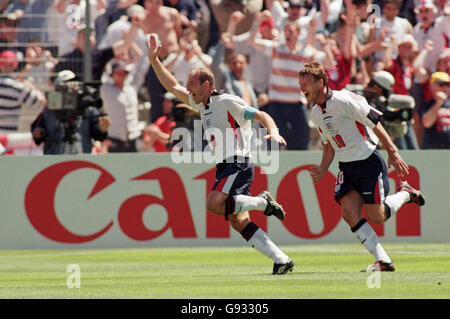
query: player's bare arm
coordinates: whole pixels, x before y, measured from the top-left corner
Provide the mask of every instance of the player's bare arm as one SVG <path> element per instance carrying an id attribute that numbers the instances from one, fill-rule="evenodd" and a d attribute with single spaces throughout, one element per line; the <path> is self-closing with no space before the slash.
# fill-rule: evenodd
<path id="1" fill-rule="evenodd" d="M 268 133 L 268 135 L 264 136 L 264 139 L 268 140 L 272 140 L 277 142 L 283 145 L 287 145 L 287 144 L 284 138 L 280 135 L 279 136 L 279 131 L 273 119 L 265 112 L 261 111 L 257 111 L 254 116 L 254 120 L 259 122 L 260 123 L 267 129 Z"/>
<path id="2" fill-rule="evenodd" d="M 189 94 L 188 90 L 184 87 L 180 85 L 173 75 L 163 65 L 159 59 L 158 56 L 161 46 L 154 35 L 150 35 L 150 39 L 147 40 L 148 50 L 148 58 L 160 82 L 164 87 L 168 91 L 172 93 L 181 101 L 186 104 L 189 104 L 188 98 Z"/>
<path id="3" fill-rule="evenodd" d="M 392 142 L 389 136 L 381 124 L 379 122 L 373 130 L 373 131 L 381 142 L 384 148 L 388 154 L 388 167 L 394 166 L 395 170 L 399 176 L 409 175 L 409 167 L 404 161 L 399 154 L 396 147 Z"/>
<path id="4" fill-rule="evenodd" d="M 321 164 L 319 165 L 315 165 L 311 166 L 310 170 L 309 170 L 314 183 L 319 183 L 323 176 L 325 175 L 334 159 L 335 153 L 334 149 L 331 145 L 331 143 L 328 143 L 324 145 L 322 156 Z"/>

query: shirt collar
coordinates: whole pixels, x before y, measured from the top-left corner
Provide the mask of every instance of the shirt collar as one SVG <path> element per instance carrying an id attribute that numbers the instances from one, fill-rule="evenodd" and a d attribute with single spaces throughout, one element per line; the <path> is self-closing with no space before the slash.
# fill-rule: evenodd
<path id="1" fill-rule="evenodd" d="M 216 91 L 213 91 L 213 92 L 209 98 L 208 97 L 208 101 L 205 107 L 205 109 L 208 109 L 210 105 L 211 101 L 211 97 L 213 96 L 217 96 L 221 94 Z"/>
<path id="2" fill-rule="evenodd" d="M 433 21 L 426 29 L 422 24 L 421 28 L 424 33 L 426 33 L 431 29 L 434 27 L 435 23 L 435 21 Z"/>
<path id="3" fill-rule="evenodd" d="M 316 103 L 321 109 L 323 113 L 325 113 L 327 101 L 330 100 L 333 95 L 333 91 L 328 87 L 327 88 L 326 99 L 324 103 L 323 104 L 323 105 L 318 104 L 320 103 Z"/>

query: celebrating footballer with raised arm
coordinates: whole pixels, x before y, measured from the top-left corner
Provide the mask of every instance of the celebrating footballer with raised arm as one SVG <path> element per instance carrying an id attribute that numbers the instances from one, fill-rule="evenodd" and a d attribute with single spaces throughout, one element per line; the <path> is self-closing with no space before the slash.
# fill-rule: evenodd
<path id="1" fill-rule="evenodd" d="M 311 118 L 318 130 L 324 146 L 320 165 L 314 165 L 310 170 L 311 175 L 314 183 L 319 183 L 336 156 L 338 160 L 340 169 L 335 187 L 335 200 L 341 205 L 342 217 L 359 240 L 375 258 L 375 263 L 367 268 L 368 271 L 395 271 L 392 261 L 379 242 L 376 234 L 365 218 L 361 216 L 363 207 L 366 211 L 368 219 L 375 224 L 380 224 L 386 221 L 398 211 L 404 203 L 413 203 L 423 207 L 425 200 L 423 194 L 409 185 L 405 180 L 399 184 L 398 193 L 388 196 L 389 190 L 387 167 L 385 162 L 376 149 L 379 140 L 388 154 L 388 167 L 393 165 L 399 177 L 409 174 L 408 166 L 400 156 L 395 146 L 379 121 L 383 114 L 369 105 L 365 98 L 347 90 L 335 91 L 326 86 L 328 78 L 323 67 L 317 61 L 306 64 L 299 74 L 299 83 L 301 91 L 313 107 L 311 114 Z"/>
<path id="2" fill-rule="evenodd" d="M 278 130 L 273 120 L 268 114 L 251 107 L 242 99 L 236 96 L 228 94 L 220 94 L 215 90 L 213 73 L 208 69 L 195 69 L 188 74 L 187 88 L 180 85 L 173 76 L 162 64 L 158 57 L 158 52 L 161 47 L 154 36 L 150 35 L 148 42 L 148 58 L 155 73 L 163 86 L 181 101 L 200 113 L 202 123 L 208 143 L 216 159 L 216 181 L 212 190 L 207 197 L 206 206 L 209 211 L 215 214 L 224 216 L 251 246 L 274 261 L 273 275 L 281 275 L 293 270 L 294 262 L 272 242 L 266 233 L 250 220 L 249 210 L 262 210 L 266 216 L 274 215 L 282 221 L 285 217 L 285 213 L 282 207 L 274 200 L 269 192 L 265 191 L 254 197 L 250 195 L 249 187 L 253 181 L 254 173 L 254 166 L 250 159 L 251 120 L 258 121 L 267 129 L 268 133 L 264 138 L 286 145 L 284 138 L 278 134 Z"/>

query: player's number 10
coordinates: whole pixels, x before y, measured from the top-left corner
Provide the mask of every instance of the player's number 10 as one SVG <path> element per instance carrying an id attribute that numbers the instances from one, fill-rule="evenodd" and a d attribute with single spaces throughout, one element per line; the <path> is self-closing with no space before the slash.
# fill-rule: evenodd
<path id="1" fill-rule="evenodd" d="M 336 135 L 332 137 L 334 141 L 338 148 L 341 148 L 346 146 L 346 145 L 341 136 L 339 134 L 337 135 Z"/>

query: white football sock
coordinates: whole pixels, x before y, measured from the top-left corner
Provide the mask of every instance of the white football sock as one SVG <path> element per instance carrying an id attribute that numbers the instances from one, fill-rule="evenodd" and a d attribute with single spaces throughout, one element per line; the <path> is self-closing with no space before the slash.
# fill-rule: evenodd
<path id="1" fill-rule="evenodd" d="M 267 200 L 262 197 L 257 197 L 259 196 L 254 197 L 243 195 L 237 195 L 233 196 L 235 203 L 234 212 L 232 213 L 236 214 L 242 212 L 253 210 L 265 210 L 267 206 Z"/>
<path id="2" fill-rule="evenodd" d="M 250 245 L 264 255 L 272 259 L 275 263 L 279 264 L 283 264 L 288 262 L 290 258 L 279 249 L 271 240 L 266 233 L 255 224 L 252 222 L 242 231 L 241 235 L 247 240 Z"/>
<path id="3" fill-rule="evenodd" d="M 410 200 L 410 194 L 406 191 L 401 191 L 386 197 L 384 204 L 385 204 L 389 207 L 391 216 L 395 214 L 402 206 L 405 203 Z"/>
<path id="4" fill-rule="evenodd" d="M 390 264 L 391 260 L 379 242 L 377 236 L 375 232 L 368 222 L 364 218 L 359 224 L 352 229 L 358 239 L 375 258 L 377 262 L 381 260 Z"/>

